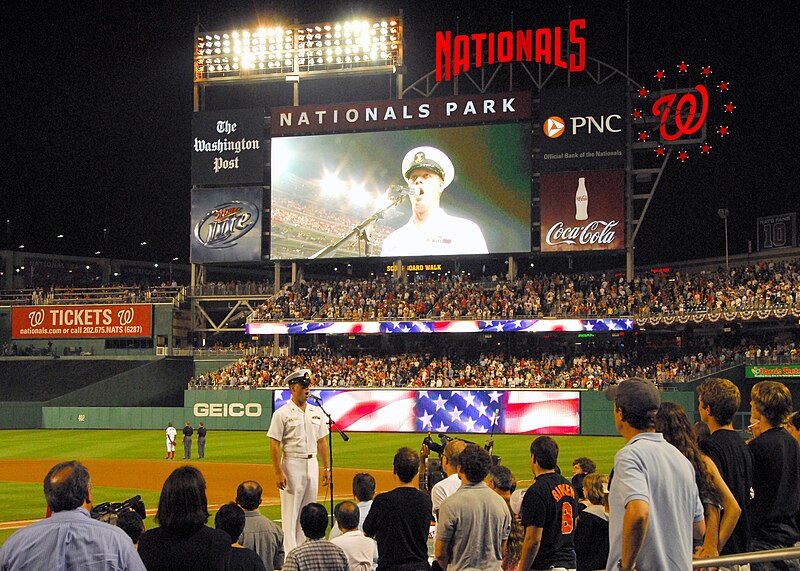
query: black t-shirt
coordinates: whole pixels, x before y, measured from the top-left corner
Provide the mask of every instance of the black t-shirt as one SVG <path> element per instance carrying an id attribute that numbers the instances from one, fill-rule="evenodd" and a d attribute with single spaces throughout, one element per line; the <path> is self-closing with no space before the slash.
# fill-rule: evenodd
<path id="1" fill-rule="evenodd" d="M 162 528 L 155 528 L 144 533 L 140 538 L 138 549 L 139 555 L 148 571 L 193 571 L 201 569 L 211 571 L 217 570 L 222 571 L 226 570 L 230 552 L 232 548 L 228 534 L 223 531 L 204 526 L 195 533 L 187 536 L 182 536 L 169 533 Z"/>
<path id="2" fill-rule="evenodd" d="M 542 528 L 542 538 L 538 553 L 532 564 L 532 569 L 546 569 L 550 567 L 564 567 L 570 569 L 576 567 L 576 556 L 574 546 L 574 519 L 577 514 L 577 501 L 574 489 L 569 481 L 558 473 L 549 473 L 538 476 L 533 484 L 525 493 L 520 511 L 523 527 L 533 526 Z"/>
<path id="3" fill-rule="evenodd" d="M 753 458 L 753 487 L 754 495 L 751 505 L 751 529 L 753 538 L 788 547 L 793 546 L 800 538 L 796 521 L 800 506 L 800 445 L 784 428 L 772 428 L 750 442 L 748 446 Z"/>
<path id="4" fill-rule="evenodd" d="M 246 548 L 233 547 L 230 555 L 228 571 L 266 571 L 266 567 L 261 559 L 252 549 Z"/>
<path id="5" fill-rule="evenodd" d="M 726 429 L 716 431 L 700 444 L 702 451 L 711 458 L 719 470 L 725 482 L 742 510 L 741 515 L 733 532 L 728 541 L 722 550 L 721 555 L 744 553 L 751 551 L 750 540 L 750 491 L 753 479 L 753 468 L 752 457 L 746 443 L 735 431 Z"/>
<path id="6" fill-rule="evenodd" d="M 430 496 L 415 488 L 402 487 L 377 495 L 374 500 L 363 526 L 364 534 L 377 539 L 379 558 L 377 571 L 385 571 L 400 569 L 429 569 L 427 543 L 431 523 L 432 503 Z"/>
<path id="7" fill-rule="evenodd" d="M 193 433 L 193 430 L 191 426 L 185 426 L 183 429 L 183 435 L 186 436 L 191 437 Z"/>

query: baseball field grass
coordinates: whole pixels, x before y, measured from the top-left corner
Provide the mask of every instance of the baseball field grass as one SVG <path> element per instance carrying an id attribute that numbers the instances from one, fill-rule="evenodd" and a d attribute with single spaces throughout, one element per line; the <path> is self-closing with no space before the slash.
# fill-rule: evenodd
<path id="1" fill-rule="evenodd" d="M 153 481 L 153 472 L 165 473 L 181 464 L 180 460 L 169 462 L 164 460 L 164 436 L 161 430 L 16 430 L 0 432 L 0 545 L 15 530 L 2 528 L 2 523 L 39 518 L 46 512 L 41 482 L 48 468 L 59 461 L 77 459 L 88 463 L 102 462 L 112 470 L 104 481 L 113 481 L 115 461 L 119 461 L 120 481 L 131 482 L 131 471 L 141 470 L 142 488 L 131 486 L 96 485 L 93 490 L 94 504 L 107 501 L 118 502 L 140 493 L 149 511 L 157 507 L 161 480 Z M 234 500 L 236 484 L 243 479 L 254 477 L 264 483 L 272 475 L 265 432 L 209 431 L 205 459 L 192 461 L 202 472 L 226 468 L 229 473 L 222 489 L 213 489 L 209 478 L 209 502 L 214 491 L 218 502 Z M 408 446 L 418 451 L 425 434 L 403 434 L 349 433 L 350 440 L 345 442 L 335 433 L 333 440 L 335 468 L 382 472 L 378 491 L 385 491 L 391 472 L 392 457 L 399 447 Z M 564 475 L 571 476 L 571 461 L 580 456 L 592 458 L 597 464 L 598 472 L 607 473 L 611 470 L 614 454 L 625 444 L 621 437 L 555 436 L 560 448 L 559 465 Z M 512 471 L 524 487 L 531 478 L 529 446 L 534 437 L 530 435 L 496 435 L 494 451 Z M 280 518 L 276 490 L 265 485 L 263 513 L 276 521 Z M 39 462 L 41 474 L 23 477 L 16 472 L 19 462 Z M 350 496 L 349 476 L 342 475 L 336 482 L 336 498 Z M 483 444 L 486 435 L 452 435 Z M 155 526 L 151 515 L 145 522 L 148 528 Z M 179 442 L 177 457 L 182 457 L 182 448 Z"/>

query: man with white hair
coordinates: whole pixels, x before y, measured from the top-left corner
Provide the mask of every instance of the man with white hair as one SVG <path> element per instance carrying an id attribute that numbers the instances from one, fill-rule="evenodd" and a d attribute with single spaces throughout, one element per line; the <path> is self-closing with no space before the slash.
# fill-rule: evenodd
<path id="1" fill-rule="evenodd" d="M 448 215 L 440 206 L 441 196 L 444 190 L 453 182 L 455 171 L 452 161 L 445 153 L 435 147 L 423 146 L 408 151 L 402 163 L 402 173 L 411 190 L 409 197 L 412 208 L 412 215 L 408 223 L 391 233 L 384 241 L 381 256 L 487 254 L 488 250 L 482 231 L 474 221 Z"/>

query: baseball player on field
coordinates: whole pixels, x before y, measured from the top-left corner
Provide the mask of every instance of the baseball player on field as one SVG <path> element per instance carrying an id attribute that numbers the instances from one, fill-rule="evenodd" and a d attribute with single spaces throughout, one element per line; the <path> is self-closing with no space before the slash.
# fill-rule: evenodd
<path id="1" fill-rule="evenodd" d="M 327 486 L 330 480 L 329 449 L 326 439 L 329 431 L 322 412 L 319 408 L 308 403 L 309 388 L 311 381 L 311 370 L 299 369 L 288 375 L 285 380 L 291 390 L 291 400 L 273 414 L 268 434 L 272 461 L 280 494 L 282 525 L 284 533 L 284 547 L 286 554 L 306 540 L 299 522 L 299 518 L 302 507 L 317 500 L 319 481 L 318 458 L 324 467 L 322 486 Z"/>
<path id="2" fill-rule="evenodd" d="M 175 449 L 176 430 L 171 422 L 169 422 L 165 432 L 166 434 L 166 443 L 167 455 L 166 459 L 174 459 Z"/>

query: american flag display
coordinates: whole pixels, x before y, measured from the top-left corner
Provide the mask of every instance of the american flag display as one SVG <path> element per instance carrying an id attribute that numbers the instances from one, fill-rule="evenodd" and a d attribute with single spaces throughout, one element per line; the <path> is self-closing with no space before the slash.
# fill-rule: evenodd
<path id="1" fill-rule="evenodd" d="M 574 435 L 580 433 L 580 397 L 577 391 L 500 390 L 491 389 L 457 390 L 364 390 L 312 389 L 310 393 L 322 399 L 322 405 L 343 430 L 370 432 L 424 432 L 485 433 Z M 286 404 L 291 397 L 289 389 L 275 391 L 275 410 Z"/>
<path id="2" fill-rule="evenodd" d="M 605 319 L 542 319 L 520 320 L 492 320 L 482 321 L 464 320 L 442 321 L 415 321 L 351 322 L 346 321 L 330 322 L 261 322 L 247 323 L 246 330 L 248 335 L 303 334 L 361 334 L 402 333 L 456 333 L 521 332 L 533 333 L 567 331 L 573 332 L 596 331 L 631 331 L 635 329 L 635 322 L 629 318 L 609 318 Z"/>

